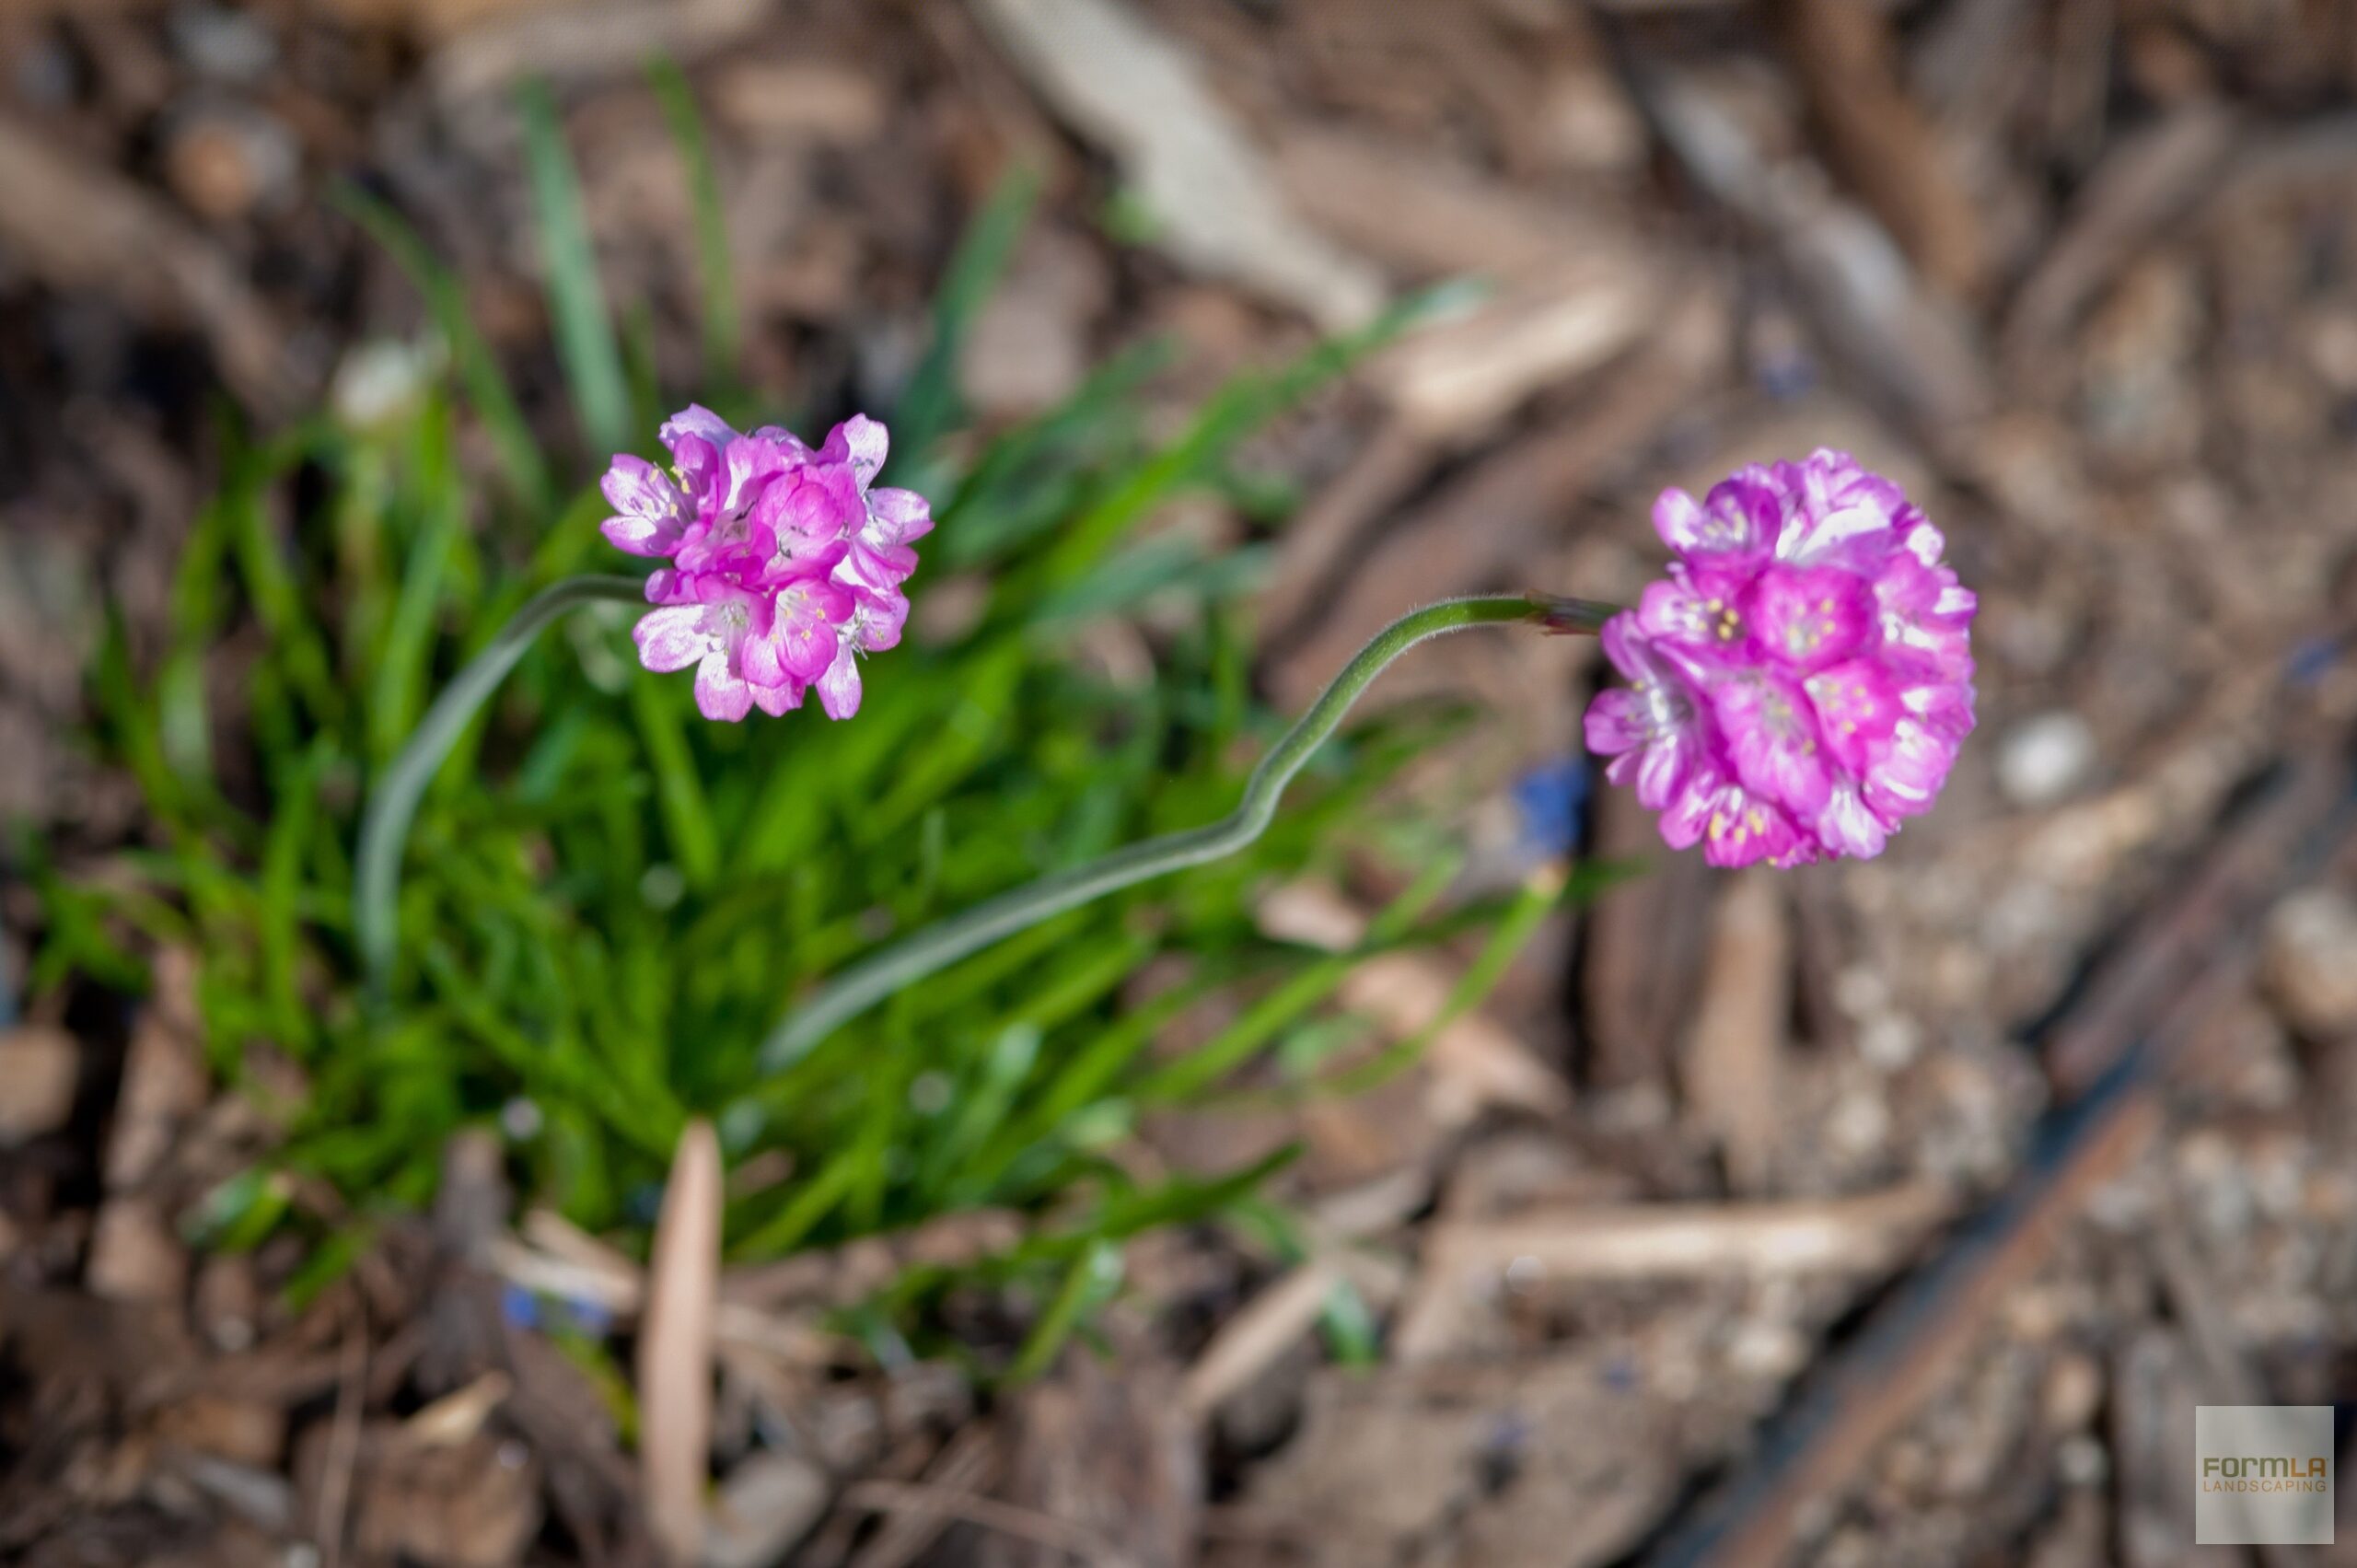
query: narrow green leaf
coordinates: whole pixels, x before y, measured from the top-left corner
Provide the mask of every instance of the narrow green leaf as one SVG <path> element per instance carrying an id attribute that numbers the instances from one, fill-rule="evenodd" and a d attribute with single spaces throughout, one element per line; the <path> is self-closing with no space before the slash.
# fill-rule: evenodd
<path id="1" fill-rule="evenodd" d="M 1242 372 L 1208 399 L 1182 436 L 1134 469 L 1069 525 L 1049 559 L 1047 569 L 1051 580 L 1077 576 L 1148 513 L 1179 491 L 1209 481 L 1227 454 L 1247 436 L 1411 328 L 1457 306 L 1466 292 L 1461 285 L 1445 285 L 1409 297 L 1353 331 L 1325 340 L 1277 370 Z"/>
<path id="2" fill-rule="evenodd" d="M 1038 199 L 1042 180 L 1037 168 L 1021 164 L 1004 175 L 958 243 L 935 300 L 931 344 L 895 411 L 893 481 L 929 493 L 938 475 L 923 470 L 936 441 L 960 420 L 963 412 L 958 387 L 958 360 L 966 334 L 1008 265 Z"/>
<path id="3" fill-rule="evenodd" d="M 1182 1100 L 1205 1089 L 1252 1057 L 1292 1023 L 1330 996 L 1360 964 L 1408 929 L 1453 878 L 1462 860 L 1451 857 L 1436 859 L 1371 923 L 1365 942 L 1357 950 L 1318 958 L 1251 1006 L 1213 1039 L 1150 1074 L 1133 1092 L 1141 1101 Z"/>
<path id="4" fill-rule="evenodd" d="M 302 916 L 300 908 L 301 862 L 316 819 L 320 782 L 334 758 L 333 745 L 321 736 L 305 755 L 293 761 L 281 783 L 264 844 L 261 878 L 261 957 L 262 986 L 275 1017 L 278 1042 L 299 1060 L 308 1055 L 316 1023 L 305 1007 L 298 988 L 297 962 Z"/>
<path id="5" fill-rule="evenodd" d="M 471 320 L 457 274 L 441 263 L 408 223 L 393 208 L 348 181 L 331 188 L 331 202 L 365 228 L 417 287 L 449 351 L 469 401 L 484 423 L 517 498 L 533 512 L 543 516 L 553 507 L 555 486 L 547 464 L 490 346 Z"/>
<path id="6" fill-rule="evenodd" d="M 379 768 L 389 761 L 414 728 L 424 703 L 438 607 L 450 555 L 463 524 L 463 494 L 446 422 L 429 419 L 419 425 L 419 484 L 425 490 L 426 524 L 411 550 L 377 657 L 366 720 L 369 757 Z"/>
<path id="7" fill-rule="evenodd" d="M 716 388 L 735 382 L 741 359 L 741 328 L 726 216 L 710 141 L 690 82 L 676 60 L 660 56 L 647 64 L 650 85 L 659 103 L 686 172 L 693 217 L 702 309 L 702 335 L 706 377 Z"/>
<path id="8" fill-rule="evenodd" d="M 1457 981 L 1433 1018 L 1408 1039 L 1399 1041 L 1373 1060 L 1322 1082 L 1327 1092 L 1356 1093 L 1378 1086 L 1418 1059 L 1441 1031 L 1484 1002 L 1549 914 L 1562 907 L 1573 887 L 1558 871 L 1545 870 L 1530 876 L 1476 957 Z"/>
<path id="9" fill-rule="evenodd" d="M 1030 1381 L 1051 1367 L 1059 1353 L 1088 1310 L 1111 1297 L 1123 1277 L 1120 1254 L 1109 1241 L 1092 1240 L 1068 1270 L 1057 1292 L 1031 1330 L 1006 1376 L 1006 1382 L 1017 1386 Z"/>
<path id="10" fill-rule="evenodd" d="M 524 156 L 546 273 L 544 281 L 553 331 L 585 437 L 593 454 L 618 452 L 629 445 L 630 403 L 627 384 L 588 230 L 578 180 L 564 143 L 554 96 L 545 82 L 535 78 L 520 85 L 517 97 L 524 134 Z"/>
<path id="11" fill-rule="evenodd" d="M 631 704 L 656 781 L 658 801 L 669 842 L 691 889 L 709 887 L 720 866 L 720 848 L 716 830 L 681 724 L 671 682 L 641 674 L 631 681 Z"/>

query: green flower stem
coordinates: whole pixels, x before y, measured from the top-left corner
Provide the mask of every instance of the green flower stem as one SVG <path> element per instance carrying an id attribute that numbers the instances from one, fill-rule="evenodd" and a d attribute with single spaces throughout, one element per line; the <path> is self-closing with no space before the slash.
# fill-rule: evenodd
<path id="1" fill-rule="evenodd" d="M 1395 658 L 1431 637 L 1480 625 L 1527 622 L 1555 633 L 1594 633 L 1616 607 L 1537 594 L 1532 596 L 1457 598 L 1413 611 L 1388 624 L 1363 647 L 1255 769 L 1234 812 L 1215 823 L 1163 835 L 1116 850 L 1086 865 L 1049 875 L 923 929 L 839 973 L 783 1018 L 761 1048 L 760 1066 L 772 1073 L 791 1064 L 838 1028 L 902 988 L 1016 932 L 1115 891 L 1162 875 L 1227 856 L 1257 840 L 1272 820 L 1285 788 L 1370 684 Z"/>
<path id="2" fill-rule="evenodd" d="M 399 877 L 403 849 L 419 801 L 447 754 L 479 708 L 545 627 L 575 607 L 598 601 L 644 602 L 644 585 L 642 579 L 615 575 L 570 577 L 547 588 L 524 604 L 483 650 L 473 657 L 431 706 L 372 793 L 362 822 L 356 857 L 353 915 L 354 937 L 372 996 L 382 997 L 387 988 L 397 944 Z"/>
<path id="3" fill-rule="evenodd" d="M 1255 769 L 1235 810 L 1216 823 L 1159 836 L 1110 853 L 1087 865 L 1041 877 L 912 935 L 837 975 L 783 1019 L 761 1047 L 761 1068 L 772 1072 L 793 1063 L 832 1031 L 892 993 L 1006 936 L 1123 888 L 1233 854 L 1257 840 L 1271 822 L 1287 785 L 1379 674 L 1408 649 L 1434 636 L 1476 626 L 1527 622 L 1551 633 L 1594 633 L 1616 607 L 1535 594 L 1449 599 L 1412 611 L 1385 627 L 1354 656 Z M 373 997 L 385 994 L 397 946 L 399 875 L 406 838 L 424 792 L 471 718 L 541 630 L 573 608 L 598 601 L 640 602 L 644 584 L 625 576 L 578 576 L 557 583 L 528 601 L 437 698 L 373 792 L 363 819 L 357 853 L 353 917 L 354 936 Z"/>

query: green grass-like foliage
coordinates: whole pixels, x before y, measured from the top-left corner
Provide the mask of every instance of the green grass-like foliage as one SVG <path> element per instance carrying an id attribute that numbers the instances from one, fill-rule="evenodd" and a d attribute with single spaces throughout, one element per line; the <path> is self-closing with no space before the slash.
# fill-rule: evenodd
<path id="1" fill-rule="evenodd" d="M 734 1161 L 782 1150 L 791 1174 L 731 1203 L 731 1254 L 762 1258 L 987 1204 L 1054 1214 L 985 1277 L 1033 1276 L 1059 1336 L 1109 1277 L 1107 1245 L 1148 1225 L 1199 1218 L 1251 1197 L 1269 1167 L 1144 1185 L 1101 1154 L 1148 1108 L 1218 1096 L 1247 1063 L 1289 1063 L 1306 1088 L 1341 1035 L 1330 995 L 1367 954 L 1492 923 L 1496 908 L 1432 912 L 1446 867 L 1418 877 L 1357 956 L 1304 952 L 1261 937 L 1249 918 L 1254 888 L 1330 854 L 1396 764 L 1431 738 L 1431 718 L 1368 723 L 1327 753 L 1273 829 L 1247 854 L 1111 899 L 990 947 L 868 1015 L 772 1076 L 757 1073 L 754 1048 L 792 997 L 885 938 L 1140 836 L 1216 819 L 1279 725 L 1250 696 L 1235 559 L 1200 559 L 1138 527 L 1178 492 L 1232 483 L 1237 442 L 1399 327 L 1403 316 L 1224 389 L 1174 442 L 1144 438 L 1138 391 L 1163 357 L 1151 349 L 1111 363 L 1062 406 L 951 461 L 937 444 L 895 456 L 931 481 L 940 525 L 912 587 L 920 627 L 946 577 L 981 601 L 962 631 L 911 636 L 869 667 L 865 710 L 842 726 L 816 712 L 726 726 L 696 716 L 688 681 L 637 668 L 623 606 L 578 611 L 529 654 L 435 782 L 405 858 L 394 993 L 380 1009 L 364 1003 L 347 918 L 358 807 L 433 693 L 528 594 L 573 570 L 623 566 L 595 532 L 604 507 L 586 483 L 549 511 L 533 505 L 575 463 L 534 444 L 451 276 L 386 207 L 354 197 L 353 209 L 425 289 L 454 372 L 384 426 L 357 431 L 323 417 L 234 451 L 180 560 L 160 664 L 138 673 L 118 626 L 94 674 L 105 746 L 145 788 L 153 842 L 99 879 L 41 875 L 50 916 L 36 985 L 141 983 L 140 936 L 192 949 L 212 1060 L 233 1077 L 258 1044 L 300 1063 L 310 1083 L 278 1161 L 334 1184 L 364 1216 L 428 1202 L 446 1137 L 528 1099 L 540 1129 L 510 1145 L 529 1193 L 597 1231 L 639 1227 L 685 1118 L 717 1113 Z M 947 434 L 958 337 L 1019 234 L 1028 182 L 993 205 L 959 256 L 910 431 Z M 1068 657 L 1069 628 L 1153 596 L 1191 606 L 1190 630 L 1161 643 L 1152 682 L 1117 690 Z M 247 1244 L 285 1219 L 285 1182 L 232 1182 L 200 1215 L 216 1239 Z M 586 234 L 550 235 L 557 319 L 596 367 Z M 1181 1009 L 1227 988 L 1246 1002 L 1230 1028 L 1177 1059 L 1151 1050 Z M 602 369 L 579 387 L 586 425 L 611 421 L 619 386 Z M 940 1278 L 904 1281 L 877 1321 L 904 1322 Z M 534 158 L 562 146 L 550 104 L 529 96 Z M 707 298 L 733 313 L 724 256 L 705 253 Z M 629 423 L 649 455 L 659 408 L 635 390 Z M 493 474 L 460 461 L 470 426 L 493 436 Z M 1158 958 L 1177 983 L 1149 996 L 1130 982 Z M 700 189 L 714 190 L 700 138 L 682 136 Z M 577 201 L 553 200 L 542 222 L 578 223 Z M 1526 908 L 1498 928 L 1517 945 L 1532 923 Z"/>

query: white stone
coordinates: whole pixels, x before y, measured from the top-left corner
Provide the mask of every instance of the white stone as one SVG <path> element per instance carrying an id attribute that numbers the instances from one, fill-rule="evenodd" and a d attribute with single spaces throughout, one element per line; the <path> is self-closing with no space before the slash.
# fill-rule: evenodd
<path id="1" fill-rule="evenodd" d="M 2053 711 L 2029 718 L 2014 726 L 2003 739 L 1996 763 L 1999 786 L 2008 800 L 2019 807 L 2037 808 L 2053 805 L 2067 797 L 2086 777 L 2097 758 L 2094 734 L 2082 716 L 2067 711 Z"/>
<path id="2" fill-rule="evenodd" d="M 73 1038 L 61 1030 L 28 1025 L 0 1034 L 0 1147 L 14 1145 L 62 1128 L 69 1117 L 75 1101 L 78 1071 L 78 1049 Z"/>
<path id="3" fill-rule="evenodd" d="M 2269 991 L 2288 1022 L 2296 1029 L 2315 1039 L 2328 1039 L 2357 1031 L 2357 901 L 2338 889 L 2319 888 L 2298 892 L 2277 904 L 2269 915 L 2265 931 L 2263 967 Z"/>

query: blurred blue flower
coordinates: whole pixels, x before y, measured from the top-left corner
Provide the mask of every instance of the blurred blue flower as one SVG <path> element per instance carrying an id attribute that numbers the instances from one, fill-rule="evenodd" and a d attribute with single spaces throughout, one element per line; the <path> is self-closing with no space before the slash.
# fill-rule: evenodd
<path id="1" fill-rule="evenodd" d="M 1536 860 L 1552 860 L 1568 855 L 1579 846 L 1583 814 L 1593 787 L 1593 777 L 1585 756 L 1571 754 L 1538 764 L 1524 773 L 1511 785 L 1510 796 L 1516 816 L 1516 842 Z"/>
<path id="2" fill-rule="evenodd" d="M 567 1315 L 581 1332 L 594 1338 L 602 1338 L 611 1330 L 614 1316 L 606 1303 L 586 1297 L 568 1297 L 564 1303 Z"/>
<path id="3" fill-rule="evenodd" d="M 2341 650 L 2338 638 L 2318 635 L 2303 640 L 2292 649 L 2286 659 L 2286 678 L 2293 686 L 2312 687 L 2321 680 L 2340 659 Z"/>

